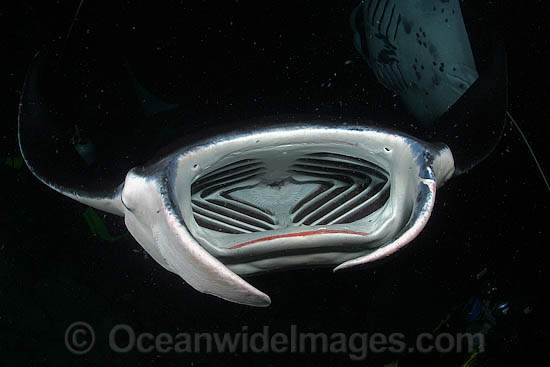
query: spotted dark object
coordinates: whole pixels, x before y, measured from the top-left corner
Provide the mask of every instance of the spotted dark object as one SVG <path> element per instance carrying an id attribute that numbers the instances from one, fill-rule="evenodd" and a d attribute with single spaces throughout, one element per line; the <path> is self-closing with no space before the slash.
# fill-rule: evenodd
<path id="1" fill-rule="evenodd" d="M 428 122 L 434 120 L 446 111 L 478 77 L 470 45 L 462 17 L 458 0 L 450 0 L 443 2 L 436 0 L 412 0 L 408 1 L 386 0 L 364 0 L 353 12 L 350 19 L 354 35 L 354 42 L 357 49 L 367 61 L 377 78 L 384 86 L 400 96 L 407 107 L 418 120 Z M 449 14 L 456 14 L 453 19 L 453 27 L 448 27 Z M 435 11 L 425 11 L 431 9 Z"/>

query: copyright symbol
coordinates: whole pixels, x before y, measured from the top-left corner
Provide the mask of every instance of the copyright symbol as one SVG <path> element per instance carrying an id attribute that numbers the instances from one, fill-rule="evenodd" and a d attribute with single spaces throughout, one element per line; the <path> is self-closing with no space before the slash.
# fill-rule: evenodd
<path id="1" fill-rule="evenodd" d="M 64 338 L 66 347 L 68 350 L 74 354 L 80 355 L 89 352 L 92 348 L 95 342 L 95 333 L 92 327 L 88 323 L 79 321 L 73 323 L 66 329 Z"/>

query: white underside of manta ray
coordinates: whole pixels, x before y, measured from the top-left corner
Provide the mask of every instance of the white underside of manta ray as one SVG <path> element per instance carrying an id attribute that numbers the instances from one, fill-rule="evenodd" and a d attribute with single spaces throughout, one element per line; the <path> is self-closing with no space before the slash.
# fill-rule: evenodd
<path id="1" fill-rule="evenodd" d="M 386 258 L 411 242 L 425 227 L 433 208 L 437 188 L 459 171 L 465 171 L 485 156 L 478 155 L 470 162 L 457 161 L 453 145 L 428 142 L 396 131 L 370 127 L 351 121 L 337 125 L 328 121 L 309 119 L 281 119 L 279 126 L 245 132 L 213 136 L 195 144 L 178 148 L 155 163 L 131 169 L 122 183 L 106 195 L 93 195 L 81 190 L 60 185 L 40 172 L 26 152 L 25 126 L 28 122 L 39 123 L 49 107 L 42 104 L 37 84 L 39 68 L 31 67 L 24 85 L 19 114 L 19 138 L 22 155 L 33 174 L 51 188 L 86 205 L 123 217 L 128 230 L 141 246 L 164 268 L 176 274 L 198 291 L 217 296 L 230 301 L 253 306 L 268 306 L 271 299 L 240 276 L 280 269 L 310 266 L 335 266 L 334 270 L 345 269 Z M 402 98 L 413 107 L 419 105 L 430 107 L 417 113 L 430 121 L 447 110 L 440 105 L 452 103 L 458 99 L 456 84 L 458 76 L 454 70 L 446 83 L 443 75 L 438 90 L 450 89 L 443 102 L 432 96 L 425 100 L 409 92 Z M 395 17 L 385 25 L 399 52 L 399 37 L 408 37 L 408 33 L 399 29 L 399 4 L 387 1 Z M 413 82 L 392 79 L 390 74 L 375 69 L 375 74 L 390 88 L 413 87 Z M 362 12 L 367 20 L 386 19 L 384 13 L 367 8 L 371 1 L 366 1 Z M 464 57 L 468 65 L 468 87 L 477 78 L 471 52 Z M 404 64 L 414 57 L 414 48 L 408 46 L 402 55 L 393 55 Z M 453 53 L 445 54 L 445 39 L 435 39 L 440 57 L 456 57 Z M 464 42 L 462 22 L 456 42 Z M 430 89 L 430 84 L 416 83 L 413 88 Z M 422 12 L 412 13 L 418 23 L 422 22 Z M 429 18 L 430 30 L 435 29 L 434 20 Z M 488 154 L 494 145 L 490 142 L 486 148 Z M 426 54 L 424 45 L 419 45 L 422 55 Z M 377 58 L 368 63 L 374 68 Z M 366 27 L 367 38 L 373 30 Z M 454 0 L 448 6 L 458 6 Z"/>
<path id="2" fill-rule="evenodd" d="M 178 275 L 197 290 L 238 303 L 257 306 L 270 305 L 270 298 L 239 276 L 296 266 L 338 265 L 335 270 L 352 267 L 389 256 L 414 239 L 427 223 L 434 204 L 436 187 L 452 175 L 454 168 L 451 152 L 446 146 L 426 144 L 416 139 L 377 129 L 336 127 L 309 124 L 290 126 L 238 136 L 222 137 L 207 144 L 177 151 L 151 166 L 132 169 L 122 184 L 108 197 L 92 197 L 54 184 L 35 173 L 44 183 L 62 194 L 89 206 L 122 216 L 130 233 L 151 256 L 166 269 Z"/>

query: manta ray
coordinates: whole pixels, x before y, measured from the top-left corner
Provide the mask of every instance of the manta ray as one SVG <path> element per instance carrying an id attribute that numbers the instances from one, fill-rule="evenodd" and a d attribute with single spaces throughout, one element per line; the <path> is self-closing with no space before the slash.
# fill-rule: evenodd
<path id="1" fill-rule="evenodd" d="M 36 55 L 26 76 L 19 108 L 19 142 L 22 155 L 30 171 L 41 181 L 54 190 L 85 205 L 122 217 L 129 232 L 154 260 L 197 290 L 229 301 L 252 306 L 268 306 L 271 298 L 242 278 L 253 274 L 298 267 L 333 266 L 336 271 L 383 260 L 409 244 L 422 230 L 428 221 L 435 203 L 436 193 L 447 180 L 472 168 L 490 154 L 500 139 L 505 119 L 506 103 L 506 62 L 503 45 L 495 42 L 485 63 L 477 63 L 471 49 L 458 1 L 416 1 L 368 0 L 361 3 L 350 16 L 355 46 L 379 81 L 399 96 L 410 111 L 426 128 L 414 136 L 394 128 L 384 128 L 367 121 L 324 118 L 318 116 L 282 115 L 260 119 L 262 123 L 216 133 L 204 132 L 200 139 L 175 146 L 155 159 L 120 173 L 120 180 L 107 189 L 93 190 L 94 185 L 68 184 L 49 172 L 56 163 L 41 153 L 42 128 L 57 119 L 44 97 L 43 75 L 48 72 L 43 51 Z"/>

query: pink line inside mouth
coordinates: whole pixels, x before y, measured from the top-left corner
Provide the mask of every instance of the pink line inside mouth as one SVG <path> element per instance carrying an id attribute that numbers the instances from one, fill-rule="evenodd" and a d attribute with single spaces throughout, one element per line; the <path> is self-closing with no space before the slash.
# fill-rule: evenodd
<path id="1" fill-rule="evenodd" d="M 265 237 L 238 244 L 228 248 L 231 249 L 235 249 L 243 247 L 252 244 L 260 242 L 269 241 L 282 238 L 303 237 L 314 235 L 327 234 L 352 234 L 356 235 L 367 236 L 369 233 L 346 230 L 336 230 L 320 229 L 320 230 L 292 233 Z"/>

